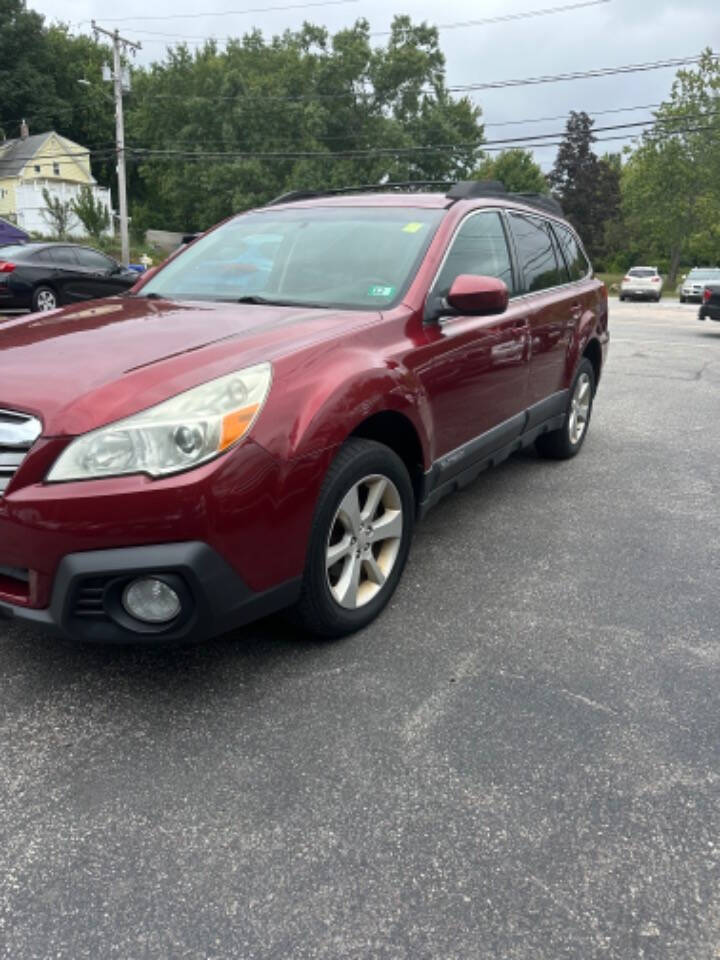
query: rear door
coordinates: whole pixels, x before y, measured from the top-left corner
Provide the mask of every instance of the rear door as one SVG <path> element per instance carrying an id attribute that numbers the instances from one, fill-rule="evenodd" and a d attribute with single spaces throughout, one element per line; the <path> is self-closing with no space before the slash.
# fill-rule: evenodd
<path id="1" fill-rule="evenodd" d="M 565 388 L 566 359 L 573 332 L 582 315 L 582 306 L 576 290 L 569 284 L 569 274 L 549 222 L 542 217 L 518 211 L 510 211 L 508 216 L 515 245 L 521 276 L 520 298 L 529 314 L 531 344 L 528 395 L 528 406 L 538 403 Z"/>
<path id="2" fill-rule="evenodd" d="M 442 455 L 493 431 L 487 442 L 492 448 L 499 447 L 518 436 L 523 426 L 528 374 L 529 331 L 527 305 L 513 302 L 504 314 L 489 316 L 449 315 L 424 327 L 425 343 L 413 354 L 413 365 L 430 398 L 435 426 L 437 454 Z M 504 280 L 512 294 L 517 282 L 515 277 L 502 214 L 496 210 L 483 210 L 471 214 L 461 223 L 449 245 L 445 260 L 429 293 L 430 298 L 445 297 L 456 277 L 463 274 L 494 276 Z"/>

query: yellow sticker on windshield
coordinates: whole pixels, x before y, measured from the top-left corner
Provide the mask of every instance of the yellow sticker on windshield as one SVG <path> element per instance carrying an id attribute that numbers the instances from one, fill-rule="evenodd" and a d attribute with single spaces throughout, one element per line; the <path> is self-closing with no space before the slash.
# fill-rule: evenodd
<path id="1" fill-rule="evenodd" d="M 423 227 L 423 223 L 419 222 L 410 222 L 402 228 L 403 232 L 411 233 L 415 233 L 419 231 Z"/>

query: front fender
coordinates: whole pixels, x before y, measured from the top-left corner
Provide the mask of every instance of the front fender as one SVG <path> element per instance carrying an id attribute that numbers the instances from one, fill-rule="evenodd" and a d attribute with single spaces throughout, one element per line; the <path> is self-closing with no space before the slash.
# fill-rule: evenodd
<path id="1" fill-rule="evenodd" d="M 406 416 L 418 436 L 426 469 L 430 462 L 432 423 L 430 407 L 426 393 L 412 373 L 398 362 L 380 359 L 363 351 L 355 350 L 345 353 L 328 364 L 327 356 L 318 356 L 299 371 L 296 367 L 286 379 L 279 370 L 268 405 L 261 416 L 255 439 L 282 462 L 317 455 L 322 451 L 337 448 L 365 420 L 377 413 L 391 411 Z"/>

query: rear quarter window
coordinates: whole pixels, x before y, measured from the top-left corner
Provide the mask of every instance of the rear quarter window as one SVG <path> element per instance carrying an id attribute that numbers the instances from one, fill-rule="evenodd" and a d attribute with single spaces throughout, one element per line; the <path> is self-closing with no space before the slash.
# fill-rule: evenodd
<path id="1" fill-rule="evenodd" d="M 579 280 L 586 276 L 590 269 L 590 265 L 572 232 L 567 228 L 554 222 L 553 228 L 557 237 L 568 271 L 571 281 Z"/>
<path id="2" fill-rule="evenodd" d="M 534 292 L 568 283 L 568 276 L 564 263 L 560 262 L 556 246 L 549 223 L 541 218 L 510 211 L 509 219 L 516 246 L 521 271 L 524 279 L 523 292 Z"/>

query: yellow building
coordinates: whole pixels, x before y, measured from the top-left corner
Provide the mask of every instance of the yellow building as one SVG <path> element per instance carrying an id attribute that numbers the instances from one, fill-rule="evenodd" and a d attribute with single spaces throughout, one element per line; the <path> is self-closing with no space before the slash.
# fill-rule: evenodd
<path id="1" fill-rule="evenodd" d="M 98 185 L 91 172 L 89 150 L 52 131 L 40 134 L 30 135 L 27 125 L 23 122 L 18 139 L 0 141 L 0 216 L 16 224 L 25 231 L 46 234 L 52 233 L 52 226 L 46 215 L 46 205 L 43 190 L 65 202 L 77 199 L 82 186 L 90 186 L 96 199 L 100 199 L 112 215 L 109 189 Z M 71 235 L 79 237 L 84 236 L 84 228 L 74 217 L 69 230 Z"/>

